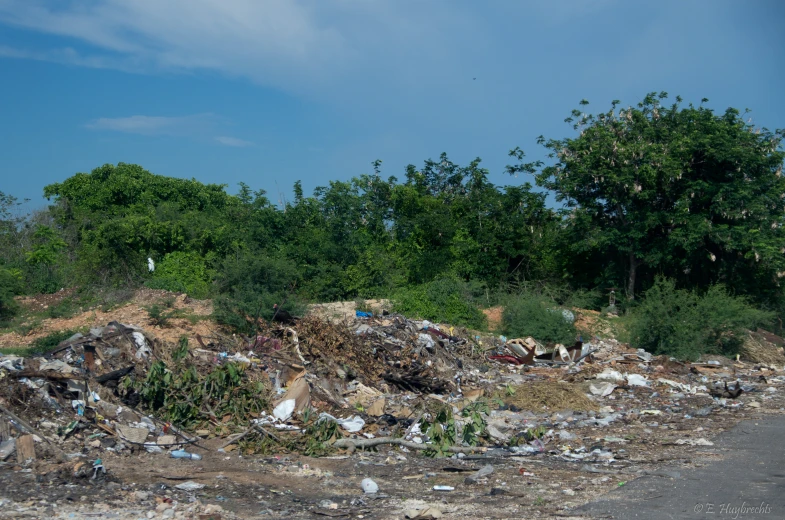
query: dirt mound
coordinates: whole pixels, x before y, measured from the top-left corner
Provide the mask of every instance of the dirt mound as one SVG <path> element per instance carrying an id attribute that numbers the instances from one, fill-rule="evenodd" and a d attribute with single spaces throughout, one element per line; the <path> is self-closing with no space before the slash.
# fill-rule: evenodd
<path id="1" fill-rule="evenodd" d="M 0 348 L 17 347 L 28 347 L 37 339 L 62 330 L 79 330 L 102 326 L 113 321 L 139 326 L 151 332 L 160 340 L 175 343 L 184 334 L 191 336 L 196 334 L 207 335 L 218 328 L 217 324 L 209 319 L 213 309 L 212 302 L 208 300 L 194 300 L 183 294 L 177 294 L 166 291 L 143 288 L 137 291 L 129 302 L 112 309 L 103 310 L 99 308 L 88 309 L 68 318 L 43 318 L 27 335 L 14 330 L 0 335 Z M 21 303 L 33 312 L 39 312 L 59 303 L 74 293 L 66 290 L 52 295 L 42 295 L 22 299 Z M 169 316 L 165 325 L 155 324 L 146 308 L 157 303 L 165 316 Z"/>
<path id="2" fill-rule="evenodd" d="M 493 331 L 498 331 L 502 329 L 502 323 L 503 307 L 498 306 L 485 309 L 482 311 L 485 315 L 487 319 L 488 324 L 488 328 Z"/>

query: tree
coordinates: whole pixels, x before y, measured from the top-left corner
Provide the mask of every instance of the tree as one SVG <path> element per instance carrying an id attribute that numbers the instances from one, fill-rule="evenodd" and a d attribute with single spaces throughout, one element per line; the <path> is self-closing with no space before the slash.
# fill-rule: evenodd
<path id="1" fill-rule="evenodd" d="M 628 298 L 634 299 L 643 269 L 649 286 L 658 272 L 677 279 L 687 285 L 706 288 L 717 282 L 751 294 L 773 288 L 780 293 L 779 283 L 785 274 L 785 179 L 782 175 L 784 154 L 781 145 L 785 132 L 756 127 L 732 107 L 720 116 L 704 106 L 682 108 L 680 96 L 671 106 L 663 105 L 668 93 L 649 93 L 638 106 L 618 109 L 619 101 L 614 101 L 609 112 L 592 115 L 576 109 L 567 120 L 579 134 L 571 138 L 546 140 L 541 136 L 537 142 L 549 149 L 553 163 L 536 174 L 537 184 L 553 191 L 567 214 L 567 223 L 573 234 L 573 254 L 599 255 L 604 264 L 623 265 Z M 529 163 L 508 167 L 508 172 L 531 171 L 543 163 Z M 509 154 L 522 160 L 523 155 L 518 148 Z"/>

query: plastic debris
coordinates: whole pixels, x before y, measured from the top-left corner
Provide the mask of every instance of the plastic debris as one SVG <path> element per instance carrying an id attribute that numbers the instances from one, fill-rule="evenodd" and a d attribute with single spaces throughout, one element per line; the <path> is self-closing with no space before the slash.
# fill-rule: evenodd
<path id="1" fill-rule="evenodd" d="M 675 441 L 675 444 L 681 445 L 700 446 L 713 446 L 714 443 L 704 438 L 699 438 L 697 439 L 679 439 Z"/>
<path id="2" fill-rule="evenodd" d="M 469 476 L 465 478 L 465 483 L 470 484 L 476 483 L 480 480 L 484 479 L 493 474 L 494 470 L 494 466 L 489 464 L 482 467 L 476 472 Z"/>
<path id="3" fill-rule="evenodd" d="M 202 459 L 201 455 L 195 453 L 191 453 L 184 450 L 176 450 L 171 452 L 171 457 L 176 458 L 196 460 L 200 460 Z"/>
<path id="4" fill-rule="evenodd" d="M 183 482 L 183 483 L 173 486 L 177 489 L 185 491 L 195 491 L 200 490 L 205 488 L 205 485 L 203 484 L 192 481 Z"/>
<path id="5" fill-rule="evenodd" d="M 364 427 L 365 423 L 363 419 L 359 416 L 354 416 L 350 418 L 343 419 L 339 419 L 325 412 L 324 412 L 319 415 L 320 420 L 331 420 L 338 423 L 342 428 L 351 433 L 355 433 L 360 431 Z"/>
<path id="6" fill-rule="evenodd" d="M 608 368 L 607 367 L 604 371 L 596 376 L 596 379 L 601 380 L 616 382 L 623 382 L 625 378 L 621 373 L 615 370 Z"/>
<path id="7" fill-rule="evenodd" d="M 616 387 L 616 385 L 610 382 L 592 383 L 589 387 L 590 392 L 594 395 L 604 397 L 610 395 Z"/>
<path id="8" fill-rule="evenodd" d="M 633 386 L 649 386 L 649 381 L 643 375 L 635 374 L 627 374 L 627 381 L 628 385 Z"/>
<path id="9" fill-rule="evenodd" d="M 273 411 L 273 416 L 280 421 L 284 422 L 288 420 L 293 414 L 295 407 L 296 403 L 295 399 L 286 399 L 278 404 Z"/>
<path id="10" fill-rule="evenodd" d="M 378 493 L 379 487 L 371 478 L 366 478 L 361 481 L 361 486 L 365 494 L 373 494 Z"/>

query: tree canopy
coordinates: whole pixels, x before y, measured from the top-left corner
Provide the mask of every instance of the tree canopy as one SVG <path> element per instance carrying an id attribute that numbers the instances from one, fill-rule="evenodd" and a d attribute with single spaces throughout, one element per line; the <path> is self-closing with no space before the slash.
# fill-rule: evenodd
<path id="1" fill-rule="evenodd" d="M 659 276 L 672 280 L 678 288 L 703 294 L 719 283 L 756 304 L 785 315 L 785 185 L 782 142 L 785 133 L 755 126 L 746 111 L 730 108 L 719 114 L 701 104 L 684 106 L 680 97 L 670 104 L 666 93 L 651 93 L 635 107 L 623 107 L 615 100 L 608 111 L 589 115 L 586 100 L 565 121 L 571 126 L 567 138 L 539 138 L 549 155 L 546 161 L 528 162 L 521 148 L 512 149 L 507 173 L 528 175 L 536 182 L 495 186 L 479 157 L 465 165 L 455 163 L 445 154 L 405 168 L 402 179 L 382 176 L 382 161 L 375 161 L 368 172 L 343 181 L 331 181 L 306 195 L 299 181 L 294 184 L 294 201 L 275 206 L 264 193 L 241 183 L 236 194 L 227 193 L 227 186 L 156 175 L 134 164 L 105 165 L 45 187 L 44 192 L 53 202 L 50 208 L 22 220 L 11 214 L 16 200 L 0 192 L 0 238 L 6 246 L 0 254 L 0 276 L 5 281 L 4 298 L 26 287 L 31 291 L 51 291 L 74 284 L 159 287 L 222 300 L 227 307 L 251 314 L 261 300 L 332 300 L 386 296 L 418 286 L 423 290 L 406 293 L 413 297 L 460 280 L 469 287 L 454 294 L 482 294 L 534 286 L 593 294 L 591 306 L 600 307 L 603 293 L 623 288 L 630 300 L 654 285 Z M 147 271 L 148 256 L 156 262 L 155 272 Z"/>
<path id="2" fill-rule="evenodd" d="M 573 269 L 593 276 L 596 284 L 611 275 L 621 285 L 618 273 L 624 271 L 628 297 L 633 299 L 637 288 L 649 286 L 656 274 L 663 274 L 688 287 L 706 287 L 719 281 L 745 293 L 769 292 L 779 286 L 785 267 L 782 248 L 785 243 L 785 177 L 781 174 L 785 154 L 781 147 L 783 132 L 759 128 L 742 118 L 746 115 L 731 107 L 720 115 L 702 106 L 681 107 L 682 98 L 667 106 L 667 93 L 649 94 L 635 107 L 620 108 L 615 100 L 608 112 L 592 115 L 584 112 L 587 101 L 566 120 L 579 135 L 562 139 L 540 139 L 554 161 L 536 174 L 537 184 L 553 191 L 565 207 L 565 221 L 571 245 Z"/>

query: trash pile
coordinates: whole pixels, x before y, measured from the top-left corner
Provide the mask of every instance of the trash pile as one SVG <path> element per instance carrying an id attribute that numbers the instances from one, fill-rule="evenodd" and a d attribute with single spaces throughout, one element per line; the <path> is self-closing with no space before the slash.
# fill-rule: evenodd
<path id="1" fill-rule="evenodd" d="M 596 337 L 585 343 L 580 337 L 573 346 L 545 345 L 533 338 L 482 337 L 469 331 L 393 315 L 358 314 L 340 324 L 309 316 L 288 324 L 263 324 L 254 338 L 215 332 L 209 336 L 183 337 L 177 346 L 160 341 L 139 327 L 115 322 L 71 337 L 43 358 L 0 357 L 0 464 L 16 453 L 17 466 L 26 467 L 39 457 L 70 464 L 75 477 L 93 480 L 112 479 L 112 469 L 102 461 L 108 456 L 134 457 L 141 453 L 190 461 L 234 451 L 243 455 L 285 453 L 319 456 L 386 446 L 399 452 L 460 459 L 472 454 L 499 457 L 537 457 L 581 464 L 591 473 L 629 467 L 654 439 L 663 446 L 709 446 L 698 427 L 707 416 L 767 407 L 784 390 L 785 366 L 720 358 L 700 363 L 684 363 Z M 487 477 L 491 467 L 466 478 L 466 486 Z M 364 493 L 375 493 L 376 482 L 362 482 Z"/>

